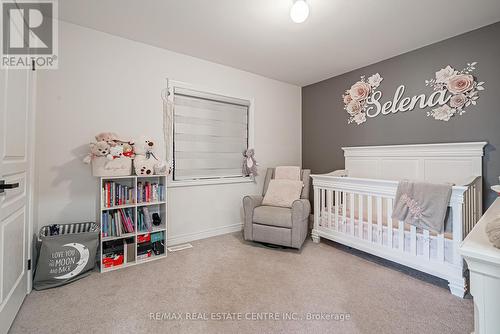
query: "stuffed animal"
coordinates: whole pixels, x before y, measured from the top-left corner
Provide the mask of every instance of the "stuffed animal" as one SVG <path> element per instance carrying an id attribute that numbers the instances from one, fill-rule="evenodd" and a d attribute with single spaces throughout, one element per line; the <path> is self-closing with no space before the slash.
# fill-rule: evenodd
<path id="1" fill-rule="evenodd" d="M 157 162 L 155 166 L 154 167 L 154 171 L 156 175 L 163 175 L 167 173 L 167 170 L 170 175 L 170 169 L 167 164 L 166 161 L 162 160 L 162 161 Z"/>
<path id="2" fill-rule="evenodd" d="M 121 158 L 123 154 L 123 146 L 117 145 L 115 146 L 110 148 L 109 152 L 110 152 L 107 156 L 108 160 L 112 160 L 117 158 Z"/>
<path id="3" fill-rule="evenodd" d="M 105 157 L 109 155 L 110 151 L 110 146 L 107 142 L 103 141 L 99 141 L 96 143 L 90 143 L 90 152 L 83 160 L 83 162 L 89 164 L 93 158 L 98 157 Z"/>
<path id="4" fill-rule="evenodd" d="M 154 175 L 155 171 L 155 165 L 157 164 L 157 160 L 151 157 L 150 158 L 146 158 L 146 156 L 142 155 L 136 155 L 133 164 L 134 162 L 134 167 L 136 175 Z"/>
<path id="5" fill-rule="evenodd" d="M 134 168 L 137 175 L 143 175 L 164 174 L 166 171 L 166 162 L 158 159 L 154 152 L 154 142 L 152 139 L 145 136 L 142 136 L 140 139 L 134 142 L 134 151 L 135 155 L 134 164 Z"/>
<path id="6" fill-rule="evenodd" d="M 99 133 L 99 134 L 95 136 L 95 138 L 97 142 L 104 141 L 108 143 L 111 147 L 116 146 L 116 141 L 119 139 L 117 134 L 110 132 L 102 132 L 104 133 Z"/>
<path id="7" fill-rule="evenodd" d="M 256 161 L 254 156 L 255 154 L 254 149 L 247 149 L 247 150 L 243 152 L 243 162 L 242 169 L 243 175 L 247 176 L 251 176 L 253 177 L 258 176 L 257 167 L 258 165 Z"/>
<path id="8" fill-rule="evenodd" d="M 119 145 L 121 145 L 123 148 L 123 156 L 129 157 L 130 158 L 134 158 L 134 156 L 135 156 L 133 147 L 130 142 L 120 142 Z"/>
<path id="9" fill-rule="evenodd" d="M 148 158 L 152 155 L 154 156 L 153 150 L 154 146 L 154 142 L 149 138 L 145 136 L 141 136 L 139 140 L 134 142 L 134 151 L 136 155 L 143 155 L 148 157 Z"/>

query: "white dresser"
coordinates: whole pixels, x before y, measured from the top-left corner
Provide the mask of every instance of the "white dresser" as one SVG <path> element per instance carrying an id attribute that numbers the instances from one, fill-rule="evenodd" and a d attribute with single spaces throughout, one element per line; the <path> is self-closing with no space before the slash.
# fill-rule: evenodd
<path id="1" fill-rule="evenodd" d="M 474 320 L 475 334 L 496 334 L 500 333 L 500 249 L 494 247 L 489 241 L 485 229 L 488 222 L 496 217 L 500 216 L 500 198 L 498 198 L 486 212 L 462 243 L 459 250 L 460 254 L 465 258 L 470 272 L 470 290 L 474 300 Z"/>

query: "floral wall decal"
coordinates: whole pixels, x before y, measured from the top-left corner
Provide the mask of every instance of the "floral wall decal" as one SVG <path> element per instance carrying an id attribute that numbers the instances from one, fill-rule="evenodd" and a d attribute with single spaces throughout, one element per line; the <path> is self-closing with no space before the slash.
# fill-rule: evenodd
<path id="1" fill-rule="evenodd" d="M 363 75 L 360 80 L 350 87 L 350 89 L 346 91 L 342 97 L 344 104 L 344 109 L 348 112 L 349 116 L 348 123 L 354 122 L 359 125 L 366 121 L 366 111 L 368 104 L 368 100 L 379 86 L 383 78 L 377 73 L 369 77 L 367 81 Z"/>
<path id="2" fill-rule="evenodd" d="M 367 118 L 375 117 L 381 114 L 386 115 L 401 112 L 412 111 L 417 105 L 420 109 L 433 108 L 426 114 L 437 120 L 448 121 L 455 115 L 461 115 L 465 113 L 465 108 L 476 104 L 479 97 L 479 91 L 484 90 L 484 82 L 479 82 L 472 73 L 475 69 L 477 62 L 467 63 L 467 67 L 460 71 L 456 70 L 449 65 L 435 73 L 435 78 L 425 81 L 426 86 L 433 87 L 433 92 L 428 96 L 422 94 L 411 97 L 404 97 L 405 86 L 401 85 L 397 88 L 393 99 L 382 103 L 378 100 L 383 96 L 379 88 L 383 79 L 378 72 L 367 79 L 363 76 L 347 90 L 342 96 L 344 107 L 348 114 L 348 123 L 355 123 L 359 125 L 366 122 Z"/>
<path id="3" fill-rule="evenodd" d="M 467 67 L 459 71 L 456 70 L 449 65 L 442 69 L 436 72 L 434 79 L 426 80 L 426 86 L 433 87 L 434 91 L 446 91 L 450 94 L 449 102 L 427 113 L 427 116 L 431 116 L 438 120 L 447 121 L 452 117 L 456 115 L 461 115 L 466 112 L 465 108 L 476 104 L 479 97 L 479 91 L 484 90 L 484 82 L 478 82 L 472 74 L 478 62 L 467 63 Z"/>

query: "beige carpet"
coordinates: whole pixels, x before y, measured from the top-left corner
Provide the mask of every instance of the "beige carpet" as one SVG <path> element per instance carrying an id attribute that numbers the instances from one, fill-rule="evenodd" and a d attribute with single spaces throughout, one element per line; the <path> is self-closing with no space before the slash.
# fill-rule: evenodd
<path id="1" fill-rule="evenodd" d="M 318 245 L 308 241 L 302 251 L 271 249 L 242 241 L 239 234 L 231 234 L 193 242 L 194 248 L 169 254 L 167 259 L 104 274 L 94 273 L 89 277 L 60 288 L 33 293 L 27 297 L 11 329 L 13 333 L 322 333 L 470 333 L 473 328 L 473 307 L 471 299 L 459 299 L 441 287 L 400 272 L 397 267 L 388 267 L 325 242 Z M 307 317 L 307 313 L 350 314 L 350 320 L 251 320 L 250 318 L 269 313 L 278 313 L 281 319 L 283 311 L 293 318 Z M 244 320 L 186 320 L 186 312 L 199 312 L 198 317 L 223 317 L 225 312 L 235 312 L 234 318 L 240 316 Z M 149 320 L 152 312 L 168 313 L 179 312 L 182 320 Z"/>

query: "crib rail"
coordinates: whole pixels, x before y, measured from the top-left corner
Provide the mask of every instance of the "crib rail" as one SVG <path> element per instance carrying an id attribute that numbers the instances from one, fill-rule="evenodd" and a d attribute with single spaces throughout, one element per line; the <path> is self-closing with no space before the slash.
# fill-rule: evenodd
<path id="1" fill-rule="evenodd" d="M 469 234 L 472 229 L 478 222 L 482 215 L 482 177 L 475 177 L 469 182 L 465 185 L 467 189 L 464 194 L 463 213 L 463 240 Z"/>
<path id="2" fill-rule="evenodd" d="M 459 244 L 477 222 L 481 214 L 481 177 L 475 178 L 465 186 L 452 186 L 452 194 L 449 205 L 451 217 L 448 221 L 452 226 L 452 233 L 449 227 L 442 233 L 437 233 L 424 229 L 418 229 L 414 226 L 392 219 L 392 210 L 398 183 L 397 181 L 354 178 L 348 177 L 314 176 L 314 207 L 315 229 L 348 236 L 357 240 L 381 246 L 405 255 L 412 255 L 423 261 L 434 261 L 461 266 L 462 261 L 457 252 Z"/>

